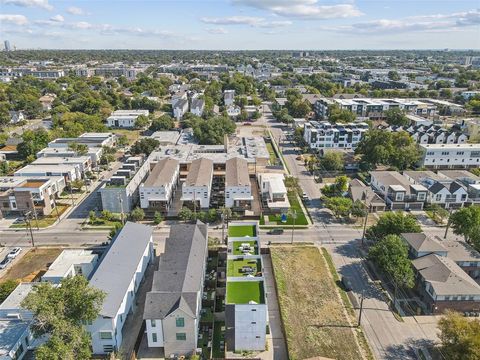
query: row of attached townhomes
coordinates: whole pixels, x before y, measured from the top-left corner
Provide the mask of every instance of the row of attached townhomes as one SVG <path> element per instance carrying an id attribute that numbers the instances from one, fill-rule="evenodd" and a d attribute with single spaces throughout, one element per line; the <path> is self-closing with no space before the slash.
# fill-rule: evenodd
<path id="1" fill-rule="evenodd" d="M 210 204 L 210 198 L 212 190 L 213 170 L 213 161 L 203 157 L 196 160 L 192 161 L 190 168 L 185 181 L 182 187 L 182 194 L 181 201 L 187 204 L 191 204 L 191 207 L 198 209 L 208 209 Z"/>
<path id="2" fill-rule="evenodd" d="M 425 204 L 431 205 L 436 204 L 448 209 L 456 208 L 480 203 L 480 177 L 477 176 L 465 170 L 443 170 L 436 173 L 432 171 L 404 171 L 403 174 L 395 171 L 374 171 L 370 172 L 371 178 L 371 187 L 385 204 L 385 208 L 391 210 L 422 210 Z M 351 188 L 350 193 L 358 199 L 365 193 L 364 188 L 355 189 L 356 184 L 351 184 Z M 378 197 L 374 199 L 367 199 L 367 204 L 371 204 L 375 203 L 376 210 L 382 210 Z"/>
<path id="3" fill-rule="evenodd" d="M 480 144 L 476 143 L 465 143 L 461 144 L 420 144 L 421 156 L 419 166 L 434 169 L 451 169 L 472 168 L 480 166 Z"/>
<path id="4" fill-rule="evenodd" d="M 225 207 L 234 209 L 249 210 L 252 204 L 253 198 L 249 173 L 248 168 L 248 164 L 246 160 L 239 157 L 235 157 L 226 161 L 225 190 Z"/>
<path id="5" fill-rule="evenodd" d="M 149 117 L 149 110 L 117 110 L 112 112 L 110 116 L 107 119 L 107 126 L 113 128 L 134 128 L 137 118 L 142 115 Z"/>
<path id="6" fill-rule="evenodd" d="M 396 132 L 405 131 L 412 137 L 414 141 L 420 144 L 465 144 L 468 140 L 468 135 L 465 134 L 458 130 L 452 129 L 447 129 L 441 126 L 432 124 L 428 125 L 420 125 L 379 127 L 381 129 L 391 132 Z"/>
<path id="7" fill-rule="evenodd" d="M 335 124 L 325 121 L 318 122 L 316 121 L 306 122 L 304 126 L 304 141 L 313 149 L 335 148 L 346 149 L 354 149 L 361 140 L 363 135 L 369 128 L 368 124 L 364 123 Z"/>
<path id="8" fill-rule="evenodd" d="M 85 324 L 85 328 L 91 337 L 93 354 L 108 354 L 119 350 L 123 340 L 122 330 L 127 317 L 137 307 L 137 294 L 148 266 L 153 262 L 154 253 L 153 248 L 152 227 L 128 221 L 113 241 L 90 278 L 90 285 L 105 292 L 106 296 L 102 305 L 99 316 L 91 323 Z"/>
<path id="9" fill-rule="evenodd" d="M 268 315 L 264 273 L 260 249 L 258 222 L 230 222 L 228 229 L 227 277 L 225 307 L 226 337 L 227 351 L 264 351 L 266 344 L 266 335 L 268 323 Z"/>
<path id="10" fill-rule="evenodd" d="M 423 233 L 402 233 L 401 237 L 409 249 L 409 255 L 412 260 L 412 264 L 416 274 L 416 284 L 415 289 L 419 294 L 425 305 L 424 312 L 437 314 L 449 309 L 464 312 L 480 311 L 480 286 L 477 282 L 480 278 L 480 254 L 469 245 L 461 241 L 444 240 L 432 237 Z"/>
<path id="11" fill-rule="evenodd" d="M 146 324 L 147 343 L 149 348 L 163 348 L 165 358 L 170 358 L 174 356 L 183 356 L 195 353 L 199 336 L 199 332 L 204 283 L 205 278 L 208 241 L 208 226 L 198 221 L 194 224 L 177 224 L 172 226 L 165 244 L 165 250 L 160 259 L 159 268 L 154 274 L 152 287 L 146 297 L 143 318 Z"/>
<path id="12" fill-rule="evenodd" d="M 335 98 L 323 98 L 316 101 L 314 105 L 315 114 L 320 119 L 327 119 L 329 114 L 329 108 L 335 106 L 341 109 L 349 110 L 357 116 L 357 119 L 383 120 L 386 116 L 386 112 L 390 109 L 397 108 L 407 113 L 424 117 L 433 117 L 437 112 L 437 105 L 426 99 L 419 100 L 415 99 L 388 99 L 366 98 L 347 99 Z"/>
<path id="13" fill-rule="evenodd" d="M 204 99 L 199 97 L 201 95 L 196 94 L 190 99 L 188 98 L 187 93 L 181 93 L 173 95 L 171 100 L 173 112 L 173 116 L 177 119 L 177 121 L 181 120 L 185 114 L 189 111 L 196 116 L 200 116 L 204 113 L 205 103 Z"/>
<path id="14" fill-rule="evenodd" d="M 0 305 L 0 359 L 5 360 L 21 360 L 31 353 L 34 349 L 46 341 L 48 337 L 34 337 L 32 327 L 34 318 L 32 312 L 21 307 L 22 302 L 30 292 L 34 290 L 38 282 L 32 282 L 28 283 L 20 283 L 13 291 Z M 68 249 L 63 251 L 49 267 L 48 271 L 41 277 L 41 282 L 50 282 L 56 286 L 60 283 L 62 279 L 71 276 L 79 275 L 89 278 L 98 262 L 98 255 L 89 250 L 79 249 Z"/>

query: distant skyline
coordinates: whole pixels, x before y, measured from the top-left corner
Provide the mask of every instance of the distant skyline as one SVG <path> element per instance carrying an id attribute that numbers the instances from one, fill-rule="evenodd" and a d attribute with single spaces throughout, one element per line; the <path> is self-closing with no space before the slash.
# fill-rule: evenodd
<path id="1" fill-rule="evenodd" d="M 306 49 L 316 50 L 349 49 L 480 49 L 480 4 L 478 0 L 356 0 L 252 0 L 166 1 L 160 0 L 138 1 L 122 0 L 118 1 L 104 0 L 59 1 L 49 0 L 0 0 L 0 33 L 3 41 L 8 40 L 19 49 L 203 49 L 209 50 Z"/>

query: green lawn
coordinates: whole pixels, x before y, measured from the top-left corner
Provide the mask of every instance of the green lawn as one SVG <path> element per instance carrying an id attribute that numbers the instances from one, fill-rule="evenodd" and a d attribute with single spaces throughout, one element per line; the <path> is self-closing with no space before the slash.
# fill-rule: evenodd
<path id="1" fill-rule="evenodd" d="M 247 236 L 254 237 L 256 236 L 256 229 L 255 225 L 239 225 L 237 226 L 229 226 L 228 229 L 228 236 L 233 237 L 243 237 Z"/>
<path id="2" fill-rule="evenodd" d="M 244 255 L 244 254 L 239 248 L 241 245 L 245 243 L 245 244 L 248 243 L 253 251 L 250 252 L 250 254 L 254 255 L 258 255 L 258 252 L 257 241 L 235 241 L 232 243 L 233 251 L 233 255 Z"/>
<path id="3" fill-rule="evenodd" d="M 271 165 L 275 165 L 278 163 L 279 159 L 274 149 L 272 144 L 268 142 L 266 142 L 266 146 L 269 153 L 270 158 L 269 161 Z"/>
<path id="4" fill-rule="evenodd" d="M 233 304 L 247 304 L 251 301 L 254 301 L 259 304 L 264 304 L 264 289 L 262 281 L 248 281 L 242 282 L 228 281 L 226 289 L 226 303 Z"/>
<path id="5" fill-rule="evenodd" d="M 227 276 L 232 277 L 243 277 L 249 274 L 254 275 L 260 271 L 261 271 L 260 260 L 256 259 L 246 259 L 240 260 L 235 259 L 227 261 Z M 243 267 L 251 267 L 255 270 L 250 273 L 242 272 Z"/>
<path id="6" fill-rule="evenodd" d="M 295 221 L 296 226 L 308 225 L 308 222 L 306 216 L 303 211 L 301 207 L 297 197 L 294 191 L 288 191 L 288 197 L 290 204 L 290 209 L 291 211 L 295 210 L 297 214 L 297 217 Z M 281 220 L 281 215 L 280 214 L 276 215 L 269 215 L 269 222 L 275 222 L 279 225 L 293 225 L 293 219 L 291 215 L 287 215 L 287 220 L 284 224 Z"/>
<path id="7" fill-rule="evenodd" d="M 34 218 L 30 221 L 32 228 L 36 228 L 38 224 L 38 228 L 45 228 L 52 225 L 57 221 L 58 217 L 62 215 L 66 211 L 69 206 L 61 204 L 57 204 L 57 208 L 53 209 L 51 214 L 47 216 L 38 216 L 38 221 Z M 23 221 L 22 223 L 14 224 L 9 227 L 11 228 L 25 228 L 27 225 Z M 58 215 L 56 214 L 58 209 Z"/>

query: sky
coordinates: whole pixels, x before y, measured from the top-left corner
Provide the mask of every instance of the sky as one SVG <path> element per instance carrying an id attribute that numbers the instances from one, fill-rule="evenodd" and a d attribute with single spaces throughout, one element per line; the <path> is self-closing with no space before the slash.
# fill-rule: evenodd
<path id="1" fill-rule="evenodd" d="M 79 0 L 75 1 L 35 0 L 0 0 L 0 40 L 7 40 L 19 49 L 206 49 L 210 50 L 273 49 L 291 50 L 300 49 L 319 50 L 348 49 L 480 49 L 480 0 L 240 0 L 151 0 L 147 1 L 137 0 Z"/>

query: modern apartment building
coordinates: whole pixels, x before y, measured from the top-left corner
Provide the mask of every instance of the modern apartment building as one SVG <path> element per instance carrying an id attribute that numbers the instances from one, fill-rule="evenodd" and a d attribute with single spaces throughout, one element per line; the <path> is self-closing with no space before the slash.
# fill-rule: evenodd
<path id="1" fill-rule="evenodd" d="M 283 212 L 287 211 L 290 207 L 290 203 L 288 197 L 287 190 L 284 183 L 284 175 L 279 173 L 258 173 L 257 176 L 259 187 L 262 198 L 262 202 L 264 209 L 273 212 Z"/>
<path id="2" fill-rule="evenodd" d="M 429 168 L 438 169 L 454 169 L 478 167 L 480 166 L 480 144 L 470 144 L 467 143 L 463 144 L 419 144 L 422 155 L 418 166 Z"/>
<path id="3" fill-rule="evenodd" d="M 73 165 L 76 170 L 76 178 L 84 178 L 86 172 L 92 170 L 92 161 L 90 156 L 85 156 L 63 157 L 56 157 L 50 156 L 52 157 L 44 157 L 38 158 L 29 164 L 36 166 L 55 165 Z"/>
<path id="4" fill-rule="evenodd" d="M 56 165 L 29 165 L 25 166 L 14 172 L 14 177 L 63 177 L 66 183 L 69 183 L 74 180 L 81 179 L 81 175 L 79 173 L 78 166 L 70 164 L 60 164 Z"/>
<path id="5" fill-rule="evenodd" d="M 304 128 L 304 139 L 309 146 L 313 149 L 338 148 L 345 149 L 354 149 L 360 141 L 364 133 L 369 129 L 368 124 L 364 123 L 334 124 L 325 121 L 321 122 L 314 121 L 305 123 Z"/>
<path id="6" fill-rule="evenodd" d="M 139 189 L 140 195 L 140 208 L 158 211 L 165 213 L 169 210 L 173 197 L 175 191 L 179 182 L 179 161 L 169 158 L 165 158 L 156 163 L 153 168 L 145 183 L 141 184 Z"/>
<path id="7" fill-rule="evenodd" d="M 412 114 L 424 117 L 433 117 L 436 113 L 437 106 L 427 102 L 414 99 L 390 99 L 360 98 L 345 99 L 337 98 L 324 98 L 316 101 L 314 108 L 317 117 L 321 119 L 327 119 L 329 114 L 329 108 L 335 106 L 339 108 L 348 110 L 355 114 L 358 118 L 362 119 L 381 120 L 385 119 L 385 112 L 390 109 L 397 108 L 409 114 Z"/>
<path id="8" fill-rule="evenodd" d="M 209 208 L 213 176 L 213 161 L 204 157 L 192 161 L 186 179 L 182 185 L 182 194 L 181 201 L 188 204 L 195 204 L 194 206 L 198 209 L 205 209 Z"/>
<path id="9" fill-rule="evenodd" d="M 203 290 L 206 266 L 208 239 L 208 227 L 198 220 L 196 224 L 175 224 L 171 228 L 165 244 L 165 250 L 160 259 L 159 269 L 155 272 L 151 291 L 147 293 L 143 318 L 146 323 L 146 328 L 148 347 L 160 347 L 164 349 L 165 358 L 190 355 L 196 350 L 199 332 Z"/>
<path id="10" fill-rule="evenodd" d="M 105 292 L 106 296 L 102 305 L 99 316 L 92 323 L 84 325 L 92 340 L 92 349 L 94 354 L 108 354 L 118 350 L 122 344 L 123 338 L 122 330 L 128 315 L 135 306 L 137 293 L 146 271 L 153 258 L 153 249 L 152 230 L 150 226 L 127 222 L 116 238 L 112 242 L 105 255 L 100 259 L 100 263 L 94 272 L 90 280 L 90 285 Z"/>
<path id="11" fill-rule="evenodd" d="M 226 288 L 225 309 L 227 351 L 261 351 L 265 349 L 266 341 L 266 331 L 268 323 L 268 312 L 265 288 L 265 281 L 263 275 L 263 265 L 260 250 L 260 244 L 258 234 L 258 224 L 254 222 L 230 222 L 228 229 L 227 280 Z"/>
<path id="12" fill-rule="evenodd" d="M 253 199 L 248 168 L 248 162 L 244 159 L 237 156 L 226 161 L 225 190 L 225 207 L 232 208 L 235 210 L 250 210 Z"/>
<path id="13" fill-rule="evenodd" d="M 413 184 L 405 177 L 395 171 L 371 171 L 371 185 L 374 190 L 381 195 L 386 204 L 387 208 L 391 210 L 422 210 L 425 202 L 427 199 L 428 189 L 424 186 L 420 184 Z"/>
<path id="14" fill-rule="evenodd" d="M 139 186 L 145 179 L 149 173 L 150 169 L 150 164 L 141 157 L 129 157 L 122 165 L 102 186 L 99 191 L 101 196 L 102 206 L 102 210 L 108 210 L 115 213 L 119 213 L 130 212 L 138 202 L 139 198 Z"/>

